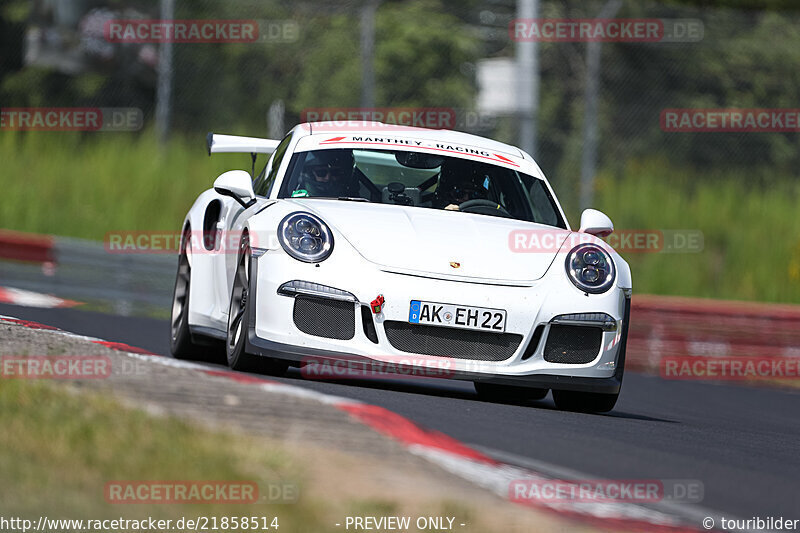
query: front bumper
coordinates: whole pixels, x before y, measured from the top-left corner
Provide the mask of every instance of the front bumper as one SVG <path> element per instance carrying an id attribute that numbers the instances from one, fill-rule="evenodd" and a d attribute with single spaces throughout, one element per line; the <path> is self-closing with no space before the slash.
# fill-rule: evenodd
<path id="1" fill-rule="evenodd" d="M 605 294 L 587 296 L 576 289 L 566 278 L 548 274 L 533 285 L 513 287 L 431 279 L 388 272 L 362 262 L 334 261 L 333 257 L 319 265 L 301 264 L 276 249 L 251 260 L 250 295 L 247 347 L 249 353 L 285 360 L 298 367 L 308 360 L 387 361 L 400 359 L 411 365 L 437 357 L 396 350 L 388 339 L 382 324 L 388 320 L 408 322 L 408 304 L 413 298 L 474 306 L 506 309 L 508 313 L 506 331 L 521 335 L 522 339 L 512 356 L 501 361 L 480 361 L 449 358 L 448 378 L 515 386 L 606 393 L 619 393 L 624 369 L 625 351 L 630 310 L 630 292 L 616 287 Z M 356 296 L 355 335 L 350 339 L 339 340 L 310 335 L 299 330 L 293 320 L 294 297 L 278 294 L 278 286 L 294 278 L 340 289 Z M 569 313 L 605 313 L 616 319 L 617 327 L 610 331 L 604 331 L 597 355 L 591 362 L 580 364 L 551 363 L 544 359 L 543 353 L 553 318 Z M 381 313 L 373 316 L 378 342 L 368 339 L 358 307 L 367 304 L 379 294 L 383 294 L 387 300 Z M 540 339 L 534 339 L 536 326 L 542 326 Z M 539 342 L 528 350 L 533 341 Z"/>

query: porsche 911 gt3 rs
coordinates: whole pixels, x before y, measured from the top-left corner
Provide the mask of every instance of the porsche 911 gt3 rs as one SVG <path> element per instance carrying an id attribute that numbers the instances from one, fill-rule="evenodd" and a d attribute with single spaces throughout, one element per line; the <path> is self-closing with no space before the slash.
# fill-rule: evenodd
<path id="1" fill-rule="evenodd" d="M 234 369 L 279 374 L 310 359 L 387 363 L 401 359 L 411 367 L 447 362 L 447 377 L 472 381 L 481 396 L 504 399 L 542 399 L 551 389 L 558 408 L 603 412 L 613 409 L 622 383 L 632 287 L 629 265 L 600 238 L 614 231 L 610 218 L 596 210 L 584 210 L 579 231 L 572 231 L 550 185 L 533 159 L 518 148 L 465 133 L 358 122 L 299 124 L 281 141 L 208 134 L 208 153 L 251 153 L 253 171 L 233 170 L 219 176 L 212 187 L 199 196 L 185 218 L 172 308 L 171 349 L 176 358 L 192 358 L 212 339 L 224 340 L 228 364 Z M 256 166 L 258 154 L 269 154 L 259 173 Z"/>

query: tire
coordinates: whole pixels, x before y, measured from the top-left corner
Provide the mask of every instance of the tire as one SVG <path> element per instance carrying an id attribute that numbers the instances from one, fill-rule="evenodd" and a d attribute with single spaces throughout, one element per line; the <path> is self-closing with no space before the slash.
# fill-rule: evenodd
<path id="1" fill-rule="evenodd" d="M 474 386 L 477 393 L 480 397 L 488 400 L 504 402 L 514 402 L 532 400 L 541 400 L 547 395 L 548 389 L 533 388 L 510 386 L 499 385 L 488 383 L 474 382 Z"/>
<path id="2" fill-rule="evenodd" d="M 191 360 L 205 359 L 209 357 L 211 349 L 208 345 L 194 342 L 189 328 L 188 319 L 189 299 L 191 279 L 191 267 L 188 260 L 188 255 L 191 246 L 190 231 L 188 227 L 183 235 L 178 263 L 175 286 L 173 292 L 173 301 L 170 325 L 170 349 L 173 356 L 178 359 Z"/>
<path id="3" fill-rule="evenodd" d="M 554 401 L 557 407 L 562 410 L 592 413 L 603 413 L 611 411 L 614 407 L 619 397 L 619 393 L 613 394 L 579 392 L 558 390 L 554 390 L 553 395 Z"/>
<path id="4" fill-rule="evenodd" d="M 263 373 L 273 375 L 282 375 L 289 368 L 287 363 L 270 358 L 253 355 L 246 352 L 246 340 L 248 332 L 250 306 L 249 291 L 250 263 L 251 253 L 248 234 L 244 234 L 240 246 L 236 272 L 233 280 L 229 310 L 226 345 L 226 352 L 228 365 L 231 369 L 239 371 Z"/>

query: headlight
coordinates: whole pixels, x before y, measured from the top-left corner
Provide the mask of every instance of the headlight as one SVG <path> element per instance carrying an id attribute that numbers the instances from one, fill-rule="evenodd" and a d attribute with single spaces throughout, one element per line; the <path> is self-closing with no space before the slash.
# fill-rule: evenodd
<path id="1" fill-rule="evenodd" d="M 309 213 L 296 212 L 288 215 L 279 223 L 278 232 L 279 241 L 285 251 L 294 258 L 306 262 L 320 262 L 325 260 L 331 253 L 333 249 L 333 236 L 328 226 L 319 218 Z"/>
<path id="2" fill-rule="evenodd" d="M 606 292 L 613 284 L 615 280 L 615 269 L 614 264 L 609 254 L 599 246 L 591 244 L 581 244 L 572 249 L 567 257 L 565 265 L 568 276 L 575 286 L 588 293 L 596 294 Z"/>

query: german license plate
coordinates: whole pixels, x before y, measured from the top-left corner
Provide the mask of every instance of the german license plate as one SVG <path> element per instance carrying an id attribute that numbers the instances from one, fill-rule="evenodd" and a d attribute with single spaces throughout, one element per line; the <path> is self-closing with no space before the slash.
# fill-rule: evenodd
<path id="1" fill-rule="evenodd" d="M 415 324 L 422 324 L 476 330 L 499 332 L 504 332 L 506 323 L 506 310 L 421 301 L 414 300 L 410 302 L 409 322 Z"/>

